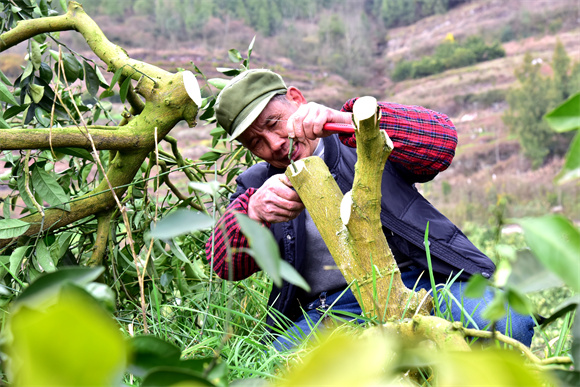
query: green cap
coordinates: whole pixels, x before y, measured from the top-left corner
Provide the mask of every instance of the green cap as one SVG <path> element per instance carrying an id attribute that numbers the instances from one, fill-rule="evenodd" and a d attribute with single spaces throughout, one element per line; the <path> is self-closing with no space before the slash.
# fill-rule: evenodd
<path id="1" fill-rule="evenodd" d="M 254 122 L 274 95 L 286 93 L 287 88 L 281 76 L 269 70 L 263 69 L 258 69 L 254 70 L 247 70 L 232 79 L 224 88 L 219 95 L 216 102 L 216 116 L 218 122 L 230 136 L 230 139 L 235 139 Z"/>

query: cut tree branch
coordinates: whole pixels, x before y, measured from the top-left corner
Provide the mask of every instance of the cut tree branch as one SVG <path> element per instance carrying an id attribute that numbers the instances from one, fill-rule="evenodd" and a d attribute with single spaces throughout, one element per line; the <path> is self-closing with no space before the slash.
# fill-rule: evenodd
<path id="1" fill-rule="evenodd" d="M 92 149 L 90 141 L 87 136 L 85 128 L 80 126 L 71 126 L 60 128 L 22 128 L 0 129 L 0 150 L 41 149 L 45 148 L 74 147 L 88 149 Z M 97 150 L 131 150 L 139 147 L 143 145 L 145 140 L 144 136 L 135 134 L 130 128 L 122 128 L 110 126 L 86 126 L 90 132 Z"/>
<path id="2" fill-rule="evenodd" d="M 385 131 L 379 129 L 380 111 L 375 98 L 363 97 L 356 101 L 353 111 L 353 118 L 357 128 L 356 132 L 358 161 L 355 166 L 355 174 L 352 191 L 343 196 L 341 191 L 324 162 L 318 157 L 310 157 L 296 162 L 296 173 L 291 166 L 287 168 L 286 173 L 311 216 L 336 263 L 348 283 L 355 279 L 359 289 L 352 290 L 358 302 L 368 315 L 376 317 L 380 320 L 412 316 L 418 313 L 428 315 L 432 308 L 431 298 L 424 289 L 416 293 L 406 288 L 402 281 L 398 267 L 382 230 L 380 218 L 381 204 L 381 184 L 384 166 L 393 146 Z"/>

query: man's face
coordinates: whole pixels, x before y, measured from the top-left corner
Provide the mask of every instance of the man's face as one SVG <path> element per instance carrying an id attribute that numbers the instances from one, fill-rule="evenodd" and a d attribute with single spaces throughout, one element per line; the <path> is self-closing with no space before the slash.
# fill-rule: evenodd
<path id="1" fill-rule="evenodd" d="M 264 160 L 275 167 L 285 169 L 290 163 L 288 156 L 290 142 L 288 137 L 287 124 L 288 119 L 298 108 L 299 102 L 274 98 L 266 107 L 258 117 L 237 139 L 256 156 Z M 310 140 L 306 138 L 299 141 L 294 141 L 292 159 L 295 161 L 312 155 L 320 139 Z"/>

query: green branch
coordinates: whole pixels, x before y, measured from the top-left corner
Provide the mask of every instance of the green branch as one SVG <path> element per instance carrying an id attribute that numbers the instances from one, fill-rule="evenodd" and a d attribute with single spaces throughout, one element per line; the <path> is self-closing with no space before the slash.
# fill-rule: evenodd
<path id="1" fill-rule="evenodd" d="M 44 148 L 71 147 L 75 147 L 87 149 L 91 149 L 91 144 L 84 127 L 74 126 L 59 128 L 22 128 L 0 129 L 0 150 L 40 149 Z M 95 144 L 97 150 L 126 150 L 133 149 L 143 144 L 144 140 L 143 135 L 138 135 L 128 128 L 124 128 L 103 126 L 87 126 Z"/>

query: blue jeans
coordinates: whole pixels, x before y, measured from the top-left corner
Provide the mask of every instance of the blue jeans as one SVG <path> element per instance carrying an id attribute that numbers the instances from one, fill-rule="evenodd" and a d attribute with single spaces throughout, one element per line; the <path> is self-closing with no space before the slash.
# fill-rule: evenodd
<path id="1" fill-rule="evenodd" d="M 341 310 L 356 315 L 360 315 L 362 311 L 350 288 L 344 292 L 340 291 L 329 295 L 325 295 L 307 305 L 304 315 L 295 322 L 293 327 L 287 330 L 284 334 L 277 337 L 273 344 L 278 351 L 290 349 L 299 343 L 310 334 L 313 326 L 317 324 L 327 306 L 334 304 L 331 309 L 334 315 L 340 315 Z M 465 282 L 456 281 L 449 288 L 450 296 L 443 294 L 439 296 L 441 310 L 447 317 L 451 311 L 452 321 L 461 321 L 465 327 L 483 329 L 489 328 L 490 322 L 481 317 L 481 313 L 493 298 L 493 290 L 489 287 L 482 298 L 474 299 L 463 296 L 463 289 L 467 286 Z M 535 323 L 531 317 L 522 315 L 509 310 L 507 317 L 497 322 L 495 329 L 500 332 L 512 337 L 530 347 L 534 331 Z M 401 272 L 401 277 L 405 285 L 409 288 L 413 288 L 423 270 L 418 269 Z M 422 289 L 431 290 L 431 285 L 428 273 L 426 271 L 417 284 L 416 289 Z M 445 284 L 446 278 L 435 277 L 436 284 Z M 461 305 L 466 312 L 462 314 Z M 318 324 L 317 329 L 321 328 L 322 324 Z M 353 317 L 345 317 L 350 321 Z"/>

